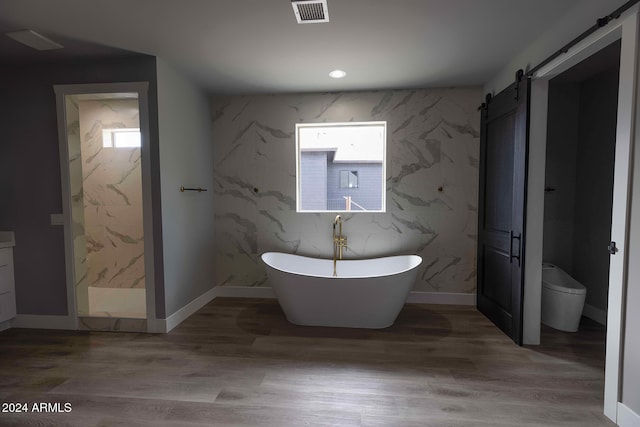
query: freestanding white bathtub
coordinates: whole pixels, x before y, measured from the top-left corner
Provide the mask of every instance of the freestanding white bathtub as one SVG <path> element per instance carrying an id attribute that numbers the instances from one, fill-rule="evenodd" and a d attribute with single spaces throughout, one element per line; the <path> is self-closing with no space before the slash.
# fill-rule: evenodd
<path id="1" fill-rule="evenodd" d="M 266 265 L 267 275 L 282 308 L 289 322 L 300 325 L 362 328 L 384 328 L 392 325 L 403 306 L 416 278 L 417 268 L 422 262 L 421 257 L 416 255 L 405 255 L 363 260 L 337 260 L 337 276 L 333 277 L 333 261 L 275 252 L 263 253 L 261 258 Z"/>

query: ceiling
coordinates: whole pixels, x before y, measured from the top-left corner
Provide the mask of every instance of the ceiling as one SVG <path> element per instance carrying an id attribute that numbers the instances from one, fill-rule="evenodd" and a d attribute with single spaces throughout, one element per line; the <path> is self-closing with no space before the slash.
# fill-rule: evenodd
<path id="1" fill-rule="evenodd" d="M 31 50 L 0 34 L 0 62 L 25 64 L 57 59 L 125 54 L 129 51 L 156 56 L 182 70 L 212 93 L 275 93 L 482 85 L 490 79 L 518 53 L 569 12 L 581 0 L 327 0 L 330 23 L 298 24 L 289 0 L 120 0 L 98 1 L 76 0 L 0 0 L 0 32 L 24 29 L 34 30 L 64 45 L 65 50 L 41 52 Z M 336 68 L 347 71 L 347 76 L 340 80 L 331 79 L 327 73 Z"/>

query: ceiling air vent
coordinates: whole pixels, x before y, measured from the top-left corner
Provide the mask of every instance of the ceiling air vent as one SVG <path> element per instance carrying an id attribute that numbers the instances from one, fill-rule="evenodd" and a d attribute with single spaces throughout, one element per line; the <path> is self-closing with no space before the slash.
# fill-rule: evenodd
<path id="1" fill-rule="evenodd" d="M 292 5 L 298 24 L 309 23 L 314 23 L 329 22 L 329 18 L 327 4 L 326 0 L 292 0 Z"/>

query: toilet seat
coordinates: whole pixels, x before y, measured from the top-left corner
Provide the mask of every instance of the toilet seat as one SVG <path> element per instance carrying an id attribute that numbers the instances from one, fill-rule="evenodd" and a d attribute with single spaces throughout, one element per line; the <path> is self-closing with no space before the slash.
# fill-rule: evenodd
<path id="1" fill-rule="evenodd" d="M 564 271 L 552 264 L 544 263 L 543 265 L 542 280 L 542 285 L 547 289 L 568 294 L 582 295 L 586 294 L 586 287 L 580 283 Z"/>

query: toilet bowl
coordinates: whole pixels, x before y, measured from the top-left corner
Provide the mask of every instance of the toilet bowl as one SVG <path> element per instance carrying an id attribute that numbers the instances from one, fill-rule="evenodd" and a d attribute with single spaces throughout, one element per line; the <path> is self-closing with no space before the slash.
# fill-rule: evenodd
<path id="1" fill-rule="evenodd" d="M 541 317 L 542 323 L 558 330 L 569 332 L 577 332 L 586 297 L 586 287 L 580 283 L 563 270 L 555 265 L 548 263 L 542 263 L 542 305 Z"/>

